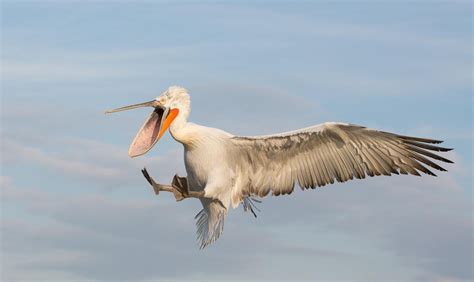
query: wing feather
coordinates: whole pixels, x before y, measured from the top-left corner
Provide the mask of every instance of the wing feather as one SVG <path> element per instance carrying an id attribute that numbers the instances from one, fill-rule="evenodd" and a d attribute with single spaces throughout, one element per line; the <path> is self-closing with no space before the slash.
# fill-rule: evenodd
<path id="1" fill-rule="evenodd" d="M 407 136 L 369 129 L 361 126 L 341 123 L 325 123 L 323 124 L 293 132 L 256 137 L 243 137 L 235 136 L 230 139 L 237 150 L 242 174 L 248 177 L 247 184 L 241 188 L 240 195 L 244 196 L 253 195 L 263 197 L 270 193 L 274 195 L 292 194 L 296 182 L 303 189 L 319 187 L 337 182 L 345 182 L 356 178 L 361 179 L 370 176 L 404 174 L 420 175 L 419 171 L 431 175 L 436 176 L 428 167 L 441 171 L 447 170 L 430 160 L 452 163 L 452 161 L 432 152 L 445 152 L 452 149 L 433 145 L 443 143 L 439 140 Z"/>

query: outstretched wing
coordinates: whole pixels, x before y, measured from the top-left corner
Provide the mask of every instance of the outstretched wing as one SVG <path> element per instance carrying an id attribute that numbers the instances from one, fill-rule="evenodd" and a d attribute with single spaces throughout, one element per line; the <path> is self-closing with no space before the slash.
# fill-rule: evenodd
<path id="1" fill-rule="evenodd" d="M 361 179 L 369 176 L 399 174 L 410 174 L 419 176 L 421 172 L 435 176 L 426 166 L 442 171 L 446 170 L 429 159 L 451 163 L 453 162 L 433 152 L 445 152 L 452 149 L 432 145 L 443 141 L 406 136 L 370 129 L 360 126 L 341 123 L 325 123 L 300 130 L 281 134 L 255 137 L 243 137 L 235 136 L 231 140 L 237 148 L 239 167 L 248 178 L 239 194 L 243 197 L 249 195 L 266 196 L 270 191 L 274 195 L 289 194 L 293 191 L 296 180 L 301 188 L 312 188 L 334 183 L 335 180 L 343 182 L 357 178 Z"/>

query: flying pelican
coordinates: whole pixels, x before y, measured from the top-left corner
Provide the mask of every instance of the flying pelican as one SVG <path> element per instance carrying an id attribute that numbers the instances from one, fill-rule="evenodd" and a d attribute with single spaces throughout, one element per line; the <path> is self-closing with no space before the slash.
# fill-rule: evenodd
<path id="1" fill-rule="evenodd" d="M 168 129 L 172 137 L 184 146 L 184 159 L 187 177 L 174 176 L 171 185 L 157 184 L 145 168 L 141 171 L 158 196 L 160 191 L 172 192 L 177 201 L 187 198 L 199 198 L 204 208 L 196 215 L 197 223 L 197 240 L 202 249 L 219 238 L 223 230 L 225 217 L 231 205 L 235 210 L 242 202 L 245 211 L 249 210 L 255 215 L 255 197 L 264 197 L 270 193 L 274 196 L 292 194 L 296 181 L 303 190 L 332 184 L 336 181 L 345 182 L 352 179 L 395 174 L 410 174 L 420 176 L 419 171 L 436 177 L 426 166 L 442 171 L 446 170 L 428 158 L 448 163 L 453 162 L 433 152 L 445 152 L 452 149 L 431 145 L 443 142 L 438 140 L 400 135 L 371 129 L 353 124 L 334 122 L 328 122 L 302 129 L 279 134 L 250 137 L 236 136 L 221 130 L 203 126 L 188 122 L 190 111 L 190 97 L 186 89 L 173 85 L 155 99 L 151 101 L 110 110 L 105 113 L 110 113 L 142 107 L 150 107 L 155 108 L 136 135 L 129 148 L 128 154 L 131 158 L 144 155 L 155 145 Z"/>

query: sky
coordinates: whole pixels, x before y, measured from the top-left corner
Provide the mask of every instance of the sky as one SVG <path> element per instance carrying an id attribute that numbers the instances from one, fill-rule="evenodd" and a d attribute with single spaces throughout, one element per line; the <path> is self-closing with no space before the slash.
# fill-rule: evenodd
<path id="1" fill-rule="evenodd" d="M 237 1 L 233 2 L 69 1 L 6 1 L 1 1 L 1 281 L 83 281 L 232 280 L 464 281 L 473 280 L 473 171 L 472 5 L 470 1 L 261 2 Z M 171 194 L 155 196 L 139 171 L 145 165 L 158 182 L 169 183 L 175 173 L 185 175 L 182 147 L 167 134 L 147 155 L 130 160 L 127 148 L 149 112 L 145 109 L 104 116 L 107 109 L 153 99 L 172 84 L 188 88 L 192 102 L 190 121 L 241 135 L 258 135 L 282 132 L 329 121 L 348 122 L 397 133 L 445 140 L 444 145 L 455 149 L 445 155 L 456 163 L 444 165 L 449 170 L 435 177 L 393 176 L 354 181 L 303 192 L 299 190 L 289 196 L 263 198 L 257 219 L 240 207 L 229 212 L 221 239 L 202 251 L 196 245 L 194 215 L 201 209 L 200 202 L 192 199 L 176 203 Z"/>

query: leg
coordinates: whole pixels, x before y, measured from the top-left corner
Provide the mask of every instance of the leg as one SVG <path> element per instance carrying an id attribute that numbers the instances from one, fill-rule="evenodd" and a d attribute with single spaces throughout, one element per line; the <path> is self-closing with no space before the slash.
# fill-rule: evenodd
<path id="1" fill-rule="evenodd" d="M 165 191 L 173 193 L 175 197 L 176 201 L 180 201 L 186 198 L 204 198 L 204 191 L 189 191 L 187 183 L 187 179 L 184 177 L 180 177 L 176 175 L 174 177 L 171 185 L 163 185 L 155 182 L 153 178 L 147 172 L 146 167 L 142 171 L 143 175 L 153 188 L 157 196 L 160 191 Z"/>

